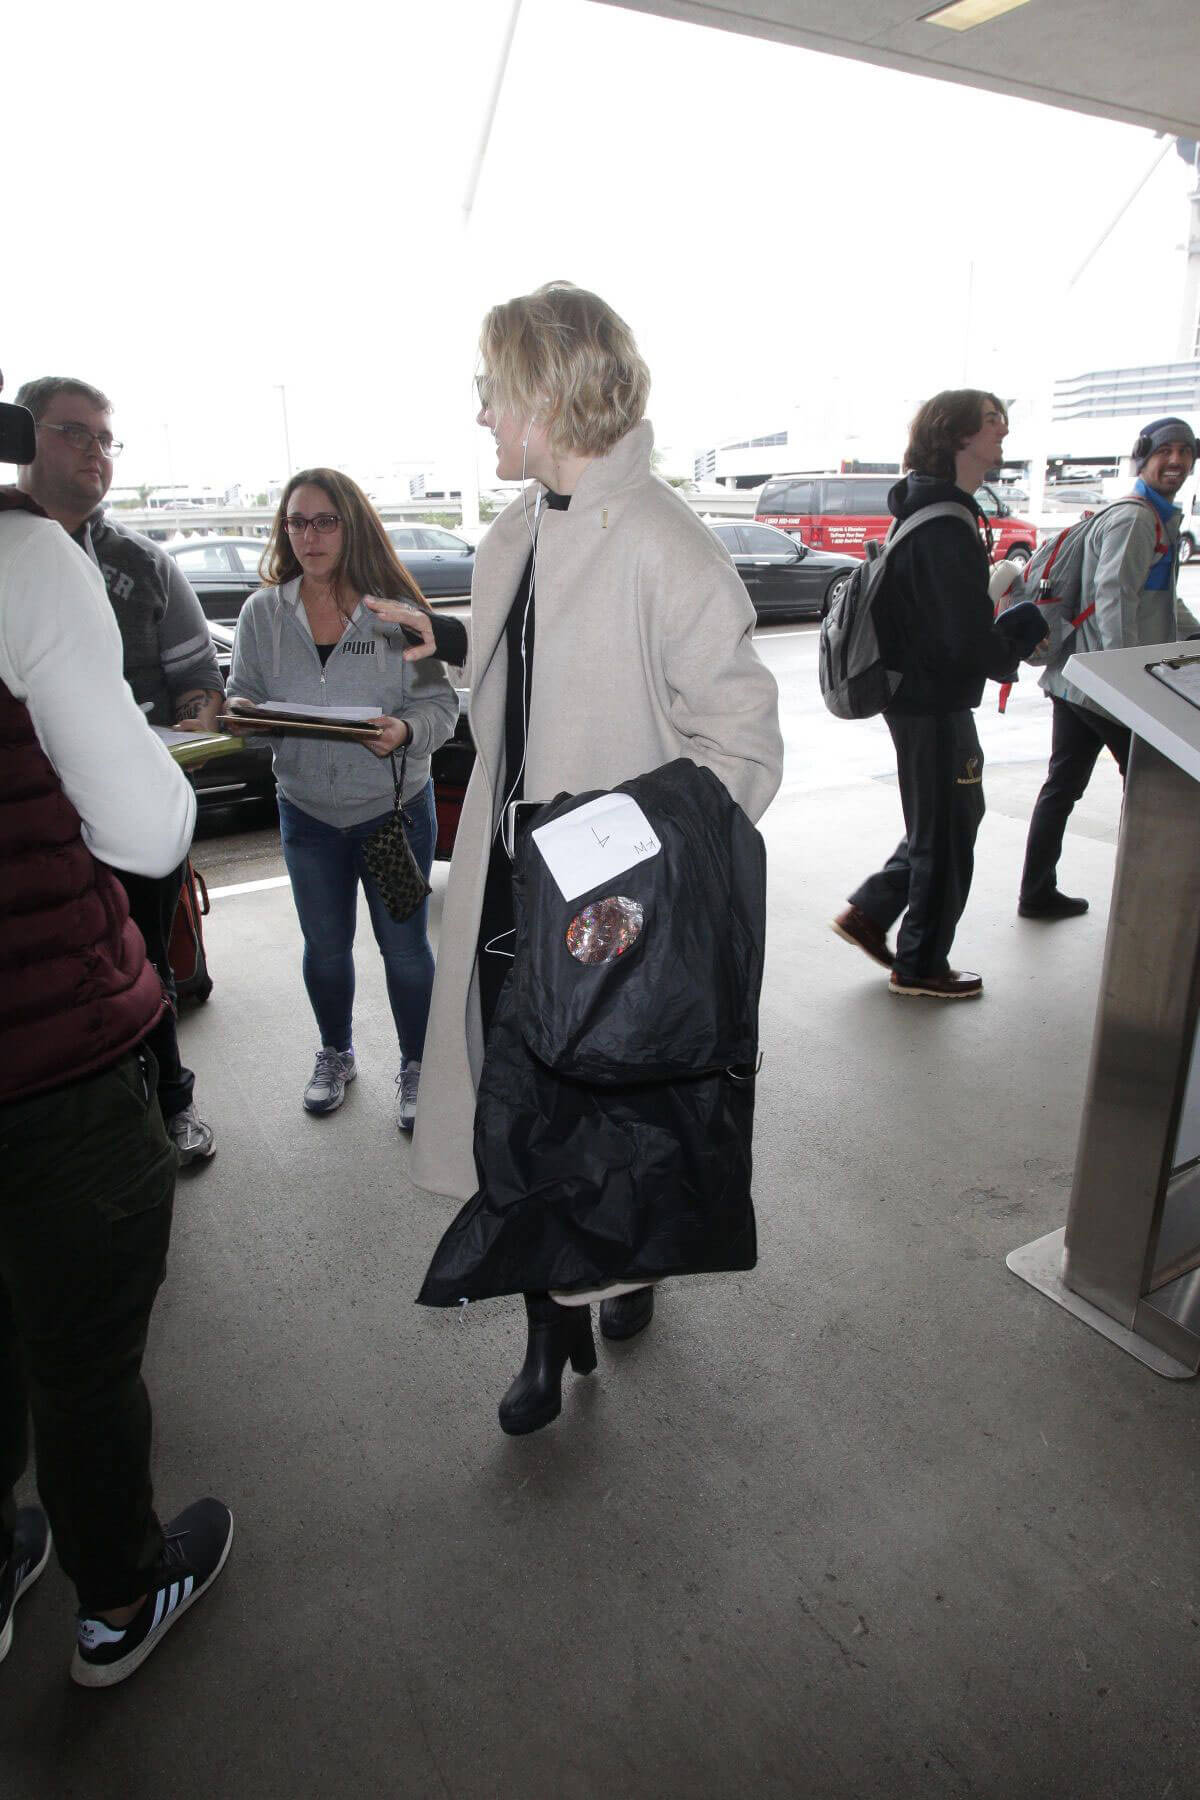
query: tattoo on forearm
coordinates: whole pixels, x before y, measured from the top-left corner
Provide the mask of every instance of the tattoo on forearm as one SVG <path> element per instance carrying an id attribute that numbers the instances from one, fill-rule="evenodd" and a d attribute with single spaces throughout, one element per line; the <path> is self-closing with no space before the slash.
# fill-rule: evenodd
<path id="1" fill-rule="evenodd" d="M 205 711 L 211 697 L 207 690 L 196 690 L 181 697 L 177 703 L 174 716 L 176 722 L 196 719 Z"/>

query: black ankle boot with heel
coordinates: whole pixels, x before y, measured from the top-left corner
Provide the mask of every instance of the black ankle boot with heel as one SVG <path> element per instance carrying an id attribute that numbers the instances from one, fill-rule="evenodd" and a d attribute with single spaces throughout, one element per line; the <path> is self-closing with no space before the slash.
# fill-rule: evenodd
<path id="1" fill-rule="evenodd" d="M 544 1293 L 524 1295 L 528 1322 L 528 1343 L 523 1366 L 499 1404 L 499 1423 L 509 1435 L 523 1435 L 537 1430 L 550 1423 L 561 1411 L 561 1383 L 563 1370 L 568 1360 L 576 1374 L 589 1374 L 595 1369 L 597 1361 L 589 1306 L 561 1306 Z"/>
<path id="2" fill-rule="evenodd" d="M 622 1340 L 631 1338 L 641 1332 L 651 1321 L 654 1309 L 654 1286 L 643 1286 L 623 1295 L 603 1300 L 600 1305 L 600 1332 L 606 1340 Z"/>

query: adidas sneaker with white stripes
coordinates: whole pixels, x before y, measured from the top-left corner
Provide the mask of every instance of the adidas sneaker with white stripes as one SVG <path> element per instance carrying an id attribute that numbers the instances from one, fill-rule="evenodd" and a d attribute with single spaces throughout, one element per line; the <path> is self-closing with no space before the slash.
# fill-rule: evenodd
<path id="1" fill-rule="evenodd" d="M 46 1567 L 51 1548 L 51 1535 L 45 1514 L 39 1507 L 25 1507 L 17 1512 L 11 1551 L 7 1561 L 0 1565 L 0 1662 L 7 1656 L 13 1640 L 13 1613 L 17 1602 L 38 1578 Z"/>
<path id="2" fill-rule="evenodd" d="M 210 1498 L 195 1502 L 164 1527 L 165 1547 L 163 1558 L 154 1573 L 154 1582 L 136 1616 L 121 1630 L 101 1619 L 80 1613 L 77 1623 L 77 1642 L 70 1673 L 76 1683 L 89 1688 L 115 1685 L 133 1673 L 155 1648 L 165 1633 L 208 1588 L 224 1566 L 233 1538 L 233 1518 L 228 1506 Z"/>

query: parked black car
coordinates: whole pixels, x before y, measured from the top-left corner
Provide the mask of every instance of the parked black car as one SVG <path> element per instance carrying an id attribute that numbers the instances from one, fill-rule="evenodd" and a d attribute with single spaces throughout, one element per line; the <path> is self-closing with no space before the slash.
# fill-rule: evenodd
<path id="1" fill-rule="evenodd" d="M 387 525 L 386 530 L 399 558 L 428 599 L 436 600 L 451 596 L 464 596 L 470 593 L 476 552 L 465 540 L 439 526 L 418 523 Z"/>
<path id="2" fill-rule="evenodd" d="M 270 743 L 253 735 L 247 738 L 185 745 L 174 751 L 194 786 L 202 815 L 241 803 L 273 801 L 275 786 Z M 459 717 L 454 735 L 431 758 L 438 829 L 435 857 L 448 860 L 452 851 L 465 792 L 476 757 L 467 719 L 468 690 L 458 689 Z M 228 676 L 235 629 L 217 622 L 209 622 L 222 676 Z"/>
<path id="3" fill-rule="evenodd" d="M 199 598 L 205 616 L 211 621 L 234 625 L 245 600 L 263 584 L 258 572 L 259 561 L 267 546 L 267 539 L 211 536 L 164 547 L 176 562 Z"/>
<path id="4" fill-rule="evenodd" d="M 822 618 L 840 594 L 859 561 L 848 555 L 814 549 L 781 530 L 748 520 L 713 523 L 710 528 L 729 552 L 749 594 L 758 618 L 763 621 L 796 618 Z"/>
<path id="5" fill-rule="evenodd" d="M 212 536 L 165 547 L 191 583 L 210 622 L 234 625 L 246 599 L 263 585 L 257 569 L 268 540 Z M 469 595 L 476 554 L 469 543 L 440 527 L 421 524 L 387 526 L 387 531 L 399 558 L 424 594 L 433 601 Z"/>

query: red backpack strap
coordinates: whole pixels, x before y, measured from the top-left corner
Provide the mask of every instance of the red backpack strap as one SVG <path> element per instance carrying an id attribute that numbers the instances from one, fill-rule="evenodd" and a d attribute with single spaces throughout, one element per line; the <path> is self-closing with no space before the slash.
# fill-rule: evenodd
<path id="1" fill-rule="evenodd" d="M 1111 507 L 1121 504 L 1127 500 L 1149 508 L 1154 518 L 1156 535 L 1155 548 L 1156 556 L 1163 554 L 1172 548 L 1163 533 L 1162 522 L 1157 510 L 1150 501 L 1139 495 L 1131 495 L 1111 503 Z M 1071 620 L 1071 629 L 1074 630 L 1095 613 L 1097 605 L 1093 602 Z M 1056 554 L 1058 546 L 1054 547 Z"/>
<path id="2" fill-rule="evenodd" d="M 1139 503 L 1150 508 L 1155 522 L 1155 556 L 1160 556 L 1168 552 L 1172 548 L 1164 533 L 1161 517 L 1156 506 L 1143 496 L 1130 496 Z"/>
<path id="3" fill-rule="evenodd" d="M 1155 525 L 1155 555 L 1160 556 L 1170 551 L 1172 547 L 1164 532 L 1161 518 L 1157 509 L 1148 499 L 1141 495 L 1127 495 L 1110 503 L 1106 511 L 1125 503 L 1134 503 L 1150 509 Z"/>
<path id="4" fill-rule="evenodd" d="M 1039 579 L 1040 583 L 1047 582 L 1054 563 L 1062 547 L 1072 528 L 1067 526 L 1058 536 Z"/>

